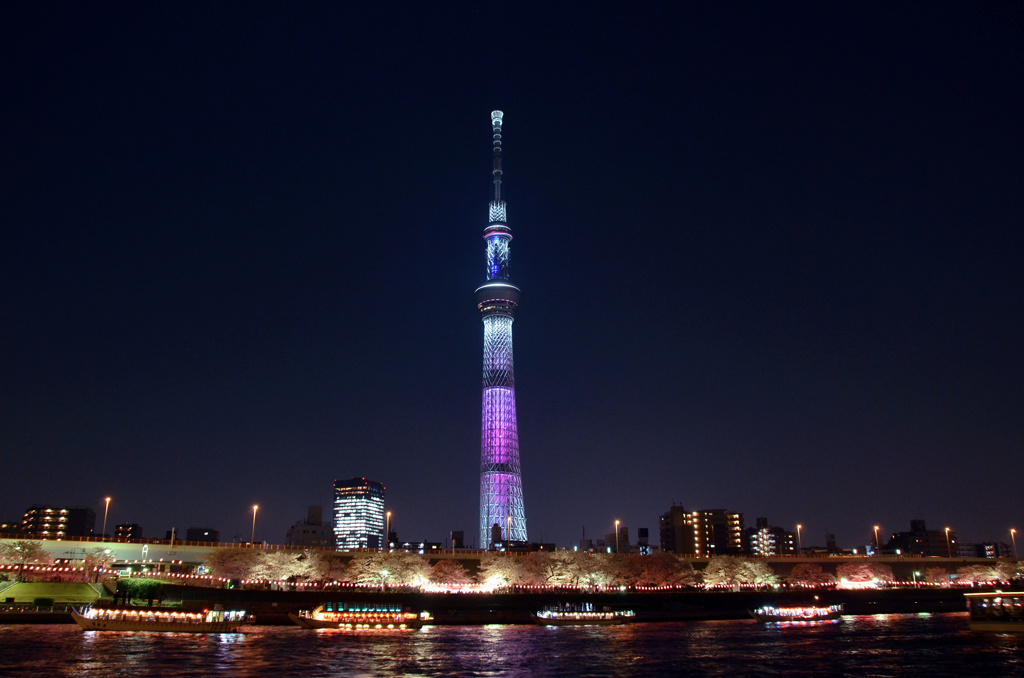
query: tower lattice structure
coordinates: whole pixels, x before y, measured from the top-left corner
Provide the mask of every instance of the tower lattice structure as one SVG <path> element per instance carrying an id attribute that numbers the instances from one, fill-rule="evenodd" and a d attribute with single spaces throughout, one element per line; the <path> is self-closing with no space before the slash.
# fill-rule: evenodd
<path id="1" fill-rule="evenodd" d="M 520 290 L 509 282 L 509 260 L 511 231 L 506 222 L 506 205 L 501 196 L 502 171 L 501 160 L 502 111 L 494 111 L 491 115 L 493 138 L 493 173 L 494 197 L 489 206 L 489 222 L 483 234 L 486 244 L 486 282 L 476 290 L 476 299 L 484 327 L 483 381 L 481 450 L 480 543 L 482 548 L 490 548 L 495 541 L 527 541 L 517 428 L 513 360 L 512 326 L 520 298 Z M 501 539 L 495 540 L 495 525 L 500 529 Z"/>

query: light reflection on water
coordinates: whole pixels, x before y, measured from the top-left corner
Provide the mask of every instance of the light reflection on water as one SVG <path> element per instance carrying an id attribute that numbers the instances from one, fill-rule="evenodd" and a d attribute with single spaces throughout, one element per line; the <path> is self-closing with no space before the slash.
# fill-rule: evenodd
<path id="1" fill-rule="evenodd" d="M 967 630 L 966 614 L 849 616 L 838 624 L 791 626 L 732 621 L 573 627 L 502 626 L 428 627 L 408 633 L 378 632 L 310 631 L 292 627 L 254 627 L 246 634 L 173 634 L 82 632 L 74 625 L 40 626 L 0 626 L 0 676 L 176 677 L 323 676 L 557 676 L 789 676 L 812 675 L 857 676 L 1024 676 L 1024 636 L 974 634 Z"/>

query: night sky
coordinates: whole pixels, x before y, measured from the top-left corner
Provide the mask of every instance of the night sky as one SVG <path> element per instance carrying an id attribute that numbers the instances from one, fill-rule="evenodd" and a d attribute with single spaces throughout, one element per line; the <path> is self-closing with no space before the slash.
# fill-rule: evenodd
<path id="1" fill-rule="evenodd" d="M 113 496 L 108 523 L 139 522 L 146 538 L 199 525 L 248 540 L 257 503 L 256 538 L 278 543 L 312 503 L 330 506 L 333 479 L 362 476 L 383 482 L 400 539 L 443 541 L 454 528 L 478 541 L 482 326 L 472 292 L 485 278 L 483 232 L 490 195 L 490 110 L 504 112 L 504 192 L 513 233 L 511 277 L 525 294 L 513 329 L 521 458 L 529 538 L 567 545 L 613 531 L 614 520 L 657 533 L 657 517 L 676 502 L 690 509 L 725 508 L 803 532 L 803 546 L 824 545 L 826 532 L 851 548 L 924 519 L 932 529 L 953 528 L 964 541 L 1009 540 L 1009 527 L 1024 530 L 1024 336 L 1022 218 L 1024 214 L 1024 4 L 1011 2 L 601 4 L 597 3 L 7 3 L 0 4 L 0 205 L 3 233 L 0 315 L 0 520 L 16 520 L 31 503 L 92 506 L 102 522 L 103 496 Z"/>

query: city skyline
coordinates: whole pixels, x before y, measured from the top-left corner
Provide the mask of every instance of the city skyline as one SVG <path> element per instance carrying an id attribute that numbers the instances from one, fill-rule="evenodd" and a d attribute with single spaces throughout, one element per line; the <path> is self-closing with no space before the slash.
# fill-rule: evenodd
<path id="1" fill-rule="evenodd" d="M 1024 205 L 1024 67 L 1020 3 L 650 7 L 626 11 L 568 5 L 538 9 L 489 4 L 470 8 L 278 7 L 231 2 L 208 6 L 41 7 L 15 2 L 0 7 L 0 55 L 8 65 L 0 194 L 5 224 L 0 430 L 6 479 L 0 518 L 10 522 L 38 503 L 109 509 L 109 523 L 138 522 L 147 537 L 202 524 L 232 535 L 281 538 L 310 505 L 330 506 L 332 479 L 356 476 L 380 480 L 402 537 L 441 540 L 453 529 L 476 536 L 479 511 L 480 320 L 471 293 L 480 283 L 482 114 L 501 107 L 514 127 L 514 151 L 503 164 L 516 238 L 515 282 L 526 294 L 516 331 L 518 437 L 527 459 L 524 499 L 531 541 L 569 544 L 620 524 L 654 529 L 666 507 L 723 508 L 802 530 L 804 543 L 870 544 L 875 524 L 893 532 L 915 519 L 956 530 L 964 541 L 1002 540 L 1024 521 L 1024 501 L 1019 490 L 1024 331 L 1020 229 Z"/>
<path id="2" fill-rule="evenodd" d="M 661 550 L 704 558 L 741 553 L 757 556 L 787 555 L 818 552 L 870 555 L 912 555 L 924 548 L 924 555 L 948 555 L 952 557 L 1005 557 L 1009 553 L 1016 554 L 1016 528 L 1007 529 L 1006 538 L 964 542 L 954 528 L 928 529 L 921 518 L 908 520 L 909 529 L 884 530 L 876 524 L 869 544 L 840 544 L 829 533 L 824 544 L 803 544 L 801 523 L 792 530 L 786 526 L 772 525 L 765 515 L 748 522 L 744 514 L 721 509 L 689 509 L 675 504 L 659 518 L 653 541 L 648 527 L 637 528 L 635 542 L 628 537 L 630 527 L 614 520 L 613 533 L 585 535 L 577 542 L 553 545 L 560 549 L 616 552 L 623 546 L 627 553 L 642 555 Z M 222 539 L 219 529 L 189 526 L 183 539 L 173 527 L 162 540 L 198 542 L 286 544 L 325 547 L 323 527 L 330 527 L 330 546 L 340 551 L 366 550 L 391 550 L 392 546 L 385 546 L 384 535 L 395 535 L 394 548 L 408 551 L 408 544 L 436 544 L 436 549 L 455 549 L 457 542 L 451 539 L 403 539 L 392 523 L 393 512 L 386 510 L 383 484 L 362 477 L 334 482 L 335 498 L 331 521 L 322 523 L 323 506 L 307 506 L 307 518 L 292 525 L 285 540 L 256 536 L 256 504 L 252 508 L 252 534 L 247 541 L 240 534 Z M 129 522 L 111 526 L 113 534 L 96 528 L 96 514 L 91 508 L 33 505 L 27 509 L 20 525 L 0 530 L 8 538 L 63 540 L 89 537 L 120 542 L 161 540 L 159 536 L 142 534 L 143 526 Z M 514 547 L 525 551 L 546 549 L 547 543 L 524 542 Z M 463 544 L 459 549 L 490 550 L 491 545 Z M 778 545 L 778 552 L 761 552 Z"/>

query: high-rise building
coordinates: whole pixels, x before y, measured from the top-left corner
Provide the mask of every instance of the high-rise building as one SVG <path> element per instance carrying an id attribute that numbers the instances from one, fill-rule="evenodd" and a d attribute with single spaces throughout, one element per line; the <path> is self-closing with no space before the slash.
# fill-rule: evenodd
<path id="1" fill-rule="evenodd" d="M 724 509 L 713 509 L 692 512 L 698 556 L 709 556 L 742 553 L 743 514 L 728 511 Z"/>
<path id="2" fill-rule="evenodd" d="M 673 505 L 668 512 L 659 516 L 659 528 L 660 544 L 662 551 L 667 552 L 692 555 L 696 554 L 696 541 L 692 514 L 686 511 L 682 505 Z"/>
<path id="3" fill-rule="evenodd" d="M 347 480 L 336 480 L 334 484 L 334 543 L 336 548 L 344 550 L 363 548 L 378 549 L 383 547 L 385 536 L 384 486 L 380 483 L 363 478 L 355 477 Z"/>
<path id="4" fill-rule="evenodd" d="M 699 557 L 740 553 L 743 549 L 743 515 L 721 509 L 701 510 L 688 512 L 681 506 L 672 506 L 669 512 L 660 516 L 659 523 L 662 551 L 695 555 Z"/>
<path id="5" fill-rule="evenodd" d="M 45 505 L 33 505 L 24 513 L 22 521 L 22 533 L 44 539 L 62 539 L 73 536 L 93 536 L 95 527 L 95 513 L 92 508 L 78 507 L 53 507 Z"/>
<path id="6" fill-rule="evenodd" d="M 747 528 L 744 533 L 744 551 L 753 555 L 763 557 L 782 555 L 795 555 L 797 548 L 797 540 L 793 533 L 781 527 L 769 525 L 767 517 L 757 517 L 755 527 Z"/>
<path id="7" fill-rule="evenodd" d="M 492 134 L 494 200 L 489 203 L 489 222 L 483 234 L 486 244 L 486 282 L 476 290 L 476 299 L 484 327 L 482 430 L 481 437 L 480 542 L 482 549 L 501 541 L 526 542 L 527 538 L 517 431 L 513 361 L 512 325 L 520 299 L 520 290 L 509 282 L 509 260 L 511 231 L 506 221 L 506 205 L 501 196 L 502 171 L 501 166 L 501 137 L 503 112 L 494 110 L 491 114 Z"/>

